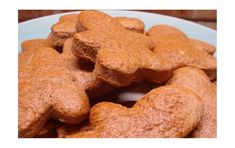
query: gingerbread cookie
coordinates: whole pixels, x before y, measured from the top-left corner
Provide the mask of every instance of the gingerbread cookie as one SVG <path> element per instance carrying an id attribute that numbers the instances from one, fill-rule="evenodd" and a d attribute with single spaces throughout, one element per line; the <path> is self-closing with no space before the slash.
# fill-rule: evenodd
<path id="1" fill-rule="evenodd" d="M 203 50 L 212 55 L 215 53 L 216 49 L 214 46 L 206 42 L 195 39 L 191 39 L 191 41 L 194 47 L 197 49 Z"/>
<path id="2" fill-rule="evenodd" d="M 203 70 L 207 73 L 211 80 L 216 78 L 216 59 L 201 48 L 197 48 L 200 46 L 198 44 L 196 47 L 194 42 L 192 45 L 192 42 L 184 33 L 177 29 L 173 27 L 165 25 L 157 25 L 153 27 L 146 33 L 154 40 L 155 44 L 155 48 L 152 50 L 158 55 L 160 55 L 169 61 L 174 67 L 191 66 L 202 69 Z"/>
<path id="3" fill-rule="evenodd" d="M 101 80 L 95 77 L 94 73 L 93 72 L 94 67 L 92 63 L 89 63 L 78 58 L 73 55 L 72 50 L 72 43 L 73 39 L 71 38 L 69 39 L 67 39 L 64 43 L 63 52 L 61 55 L 64 59 L 65 60 L 64 64 L 65 64 L 67 69 L 73 73 L 73 78 L 77 84 L 84 88 L 89 98 L 95 98 L 100 97 L 112 91 L 113 90 L 113 86 L 109 85 Z"/>
<path id="4" fill-rule="evenodd" d="M 217 48 L 205 42 L 188 38 L 186 34 L 174 27 L 159 25 L 152 27 L 148 32 L 144 34 L 144 23 L 139 19 L 123 17 L 112 17 L 98 11 L 84 11 L 79 14 L 71 14 L 60 17 L 59 22 L 52 26 L 48 39 L 37 39 L 26 41 L 22 44 L 23 51 L 19 55 L 18 86 L 18 125 L 19 137 L 56 137 L 56 133 L 59 137 L 86 138 L 98 138 L 105 137 L 109 138 L 126 137 L 160 138 L 167 137 L 198 137 L 209 138 L 216 137 L 216 60 L 212 55 Z M 148 93 L 141 99 L 137 101 L 122 102 L 113 94 L 102 96 L 113 90 L 115 86 L 124 88 L 137 81 L 153 82 L 154 89 Z M 90 119 L 86 118 L 90 110 Z M 56 120 L 56 124 L 51 120 Z"/>
<path id="5" fill-rule="evenodd" d="M 67 39 L 73 36 L 76 32 L 76 26 L 78 19 L 78 14 L 69 14 L 62 16 L 59 18 L 59 22 L 58 22 L 51 27 L 51 34 L 49 37 L 50 40 L 53 45 L 61 47 L 65 41 Z M 136 18 L 118 17 L 114 18 L 122 25 L 126 28 L 130 30 L 138 32 L 143 33 L 144 29 L 144 23 L 140 20 Z"/>
<path id="6" fill-rule="evenodd" d="M 81 60 L 74 56 L 71 49 L 72 43 L 73 38 L 68 38 L 64 43 L 64 45 L 60 58 L 63 58 L 64 62 L 64 66 L 70 71 L 71 71 L 72 75 L 73 78 L 76 83 L 84 88 L 90 99 L 91 98 L 96 98 L 108 93 L 113 89 L 113 87 L 109 85 L 95 77 L 95 76 L 93 72 L 94 67 L 92 63 L 89 63 Z M 36 48 L 37 49 L 41 47 L 51 47 L 47 45 L 48 41 L 45 39 L 37 39 L 33 40 L 28 40 L 22 43 L 22 45 L 23 51 L 27 50 L 31 50 L 33 52 Z M 28 57 L 31 57 L 26 54 L 20 56 L 25 56 L 22 58 L 18 58 L 20 59 L 24 59 Z M 28 54 L 31 54 L 31 52 L 28 52 Z M 68 17 L 67 15 L 64 19 Z M 22 61 L 21 64 L 23 63 Z"/>
<path id="7" fill-rule="evenodd" d="M 189 135 L 189 137 L 202 138 L 215 138 L 216 136 L 216 121 L 217 123 L 216 114 L 216 87 L 217 86 L 212 83 L 211 82 L 203 71 L 199 69 L 191 67 L 182 67 L 184 68 L 180 68 L 173 72 L 173 74 L 171 78 L 168 83 L 168 84 L 179 85 L 192 90 L 193 91 L 201 97 L 203 102 L 203 112 L 201 120 L 194 131 Z"/>
<path id="8" fill-rule="evenodd" d="M 26 57 L 27 58 L 31 57 L 28 55 L 31 54 L 36 50 L 42 47 L 50 47 L 54 49 L 55 48 L 57 48 L 51 44 L 51 42 L 46 39 L 31 39 L 33 40 L 29 40 L 25 41 L 21 44 L 22 52 L 26 52 L 26 53 L 20 56 L 21 61 L 26 61 Z M 33 137 L 40 138 L 46 138 L 50 137 L 55 136 L 55 128 L 54 121 L 50 120 L 46 123 L 46 125 Z M 30 50 L 31 50 L 31 52 L 27 52 Z M 22 66 L 22 62 L 19 61 L 20 62 Z M 23 59 L 22 57 L 23 55 Z"/>
<path id="9" fill-rule="evenodd" d="M 121 105 L 113 103 L 105 102 L 99 103 L 92 107 L 90 114 L 90 122 L 92 129 L 88 131 L 80 132 L 76 133 L 66 136 L 71 138 L 80 137 L 107 137 L 111 138 L 118 137 L 152 138 L 161 137 L 184 137 L 193 130 L 200 120 L 202 108 L 201 100 L 195 93 L 190 90 L 183 87 L 178 86 L 174 85 L 169 85 L 154 89 L 145 95 L 142 99 L 138 100 L 136 104 L 132 108 L 127 108 Z"/>
<path id="10" fill-rule="evenodd" d="M 22 52 L 29 50 L 35 50 L 42 47 L 48 47 L 53 48 L 55 49 L 56 47 L 52 45 L 52 43 L 46 39 L 34 39 L 25 41 L 21 44 L 22 50 Z"/>
<path id="11" fill-rule="evenodd" d="M 76 32 L 76 27 L 75 27 L 78 20 L 78 14 L 67 14 L 69 15 L 65 15 L 60 18 L 58 23 L 54 24 L 51 28 L 51 36 L 50 34 L 49 38 L 54 46 L 63 46 L 64 43 L 66 39 L 71 38 Z"/>
<path id="12" fill-rule="evenodd" d="M 89 101 L 83 88 L 81 88 L 76 84 L 72 78 L 71 73 L 63 64 L 64 61 L 59 58 L 60 54 L 52 48 L 44 47 L 33 51 L 29 50 L 21 53 L 19 57 L 19 71 L 18 78 L 19 76 L 18 105 L 18 121 L 19 137 L 32 137 L 39 133 L 39 132 L 50 118 L 55 118 L 60 120 L 64 122 L 72 124 L 81 122 L 86 117 L 89 110 Z"/>
<path id="13" fill-rule="evenodd" d="M 144 22 L 139 19 L 135 18 L 125 17 L 115 17 L 114 19 L 118 21 L 118 23 L 120 23 L 123 27 L 132 31 L 134 31 L 140 33 L 144 33 L 144 26 L 145 28 Z"/>
<path id="14" fill-rule="evenodd" d="M 97 11 L 84 11 L 79 14 L 77 28 L 78 33 L 74 34 L 73 47 L 73 53 L 77 56 L 83 59 L 90 61 L 95 62 L 95 67 L 94 71 L 96 76 L 97 77 L 115 86 L 126 86 L 135 81 L 140 80 L 144 80 L 152 82 L 159 82 L 166 81 L 169 77 L 173 68 L 165 59 L 151 51 L 153 47 L 153 44 L 150 38 L 142 34 L 131 31 L 126 29 L 119 24 L 116 20 L 109 16 L 101 12 Z"/>

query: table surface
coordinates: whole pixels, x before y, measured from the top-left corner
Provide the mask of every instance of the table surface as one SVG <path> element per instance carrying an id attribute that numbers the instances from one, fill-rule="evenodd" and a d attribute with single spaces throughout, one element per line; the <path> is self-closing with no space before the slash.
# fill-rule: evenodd
<path id="1" fill-rule="evenodd" d="M 137 10 L 139 11 L 143 11 L 153 13 L 155 13 L 167 15 L 181 18 L 192 21 L 199 24 L 203 25 L 215 30 L 217 29 L 216 14 L 216 10 Z M 79 11 L 77 10 L 19 10 L 18 15 L 18 21 L 21 22 L 36 18 L 44 16 L 50 15 L 67 12 L 74 11 Z"/>

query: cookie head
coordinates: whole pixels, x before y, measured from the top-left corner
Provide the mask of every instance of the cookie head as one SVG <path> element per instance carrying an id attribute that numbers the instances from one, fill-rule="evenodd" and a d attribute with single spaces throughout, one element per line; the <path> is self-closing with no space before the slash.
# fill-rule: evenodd
<path id="1" fill-rule="evenodd" d="M 46 47 L 55 48 L 55 46 L 53 46 L 51 42 L 46 39 L 34 39 L 25 41 L 21 44 L 22 50 L 23 52 L 29 50 L 35 50 L 42 47 Z"/>
<path id="2" fill-rule="evenodd" d="M 191 41 L 194 47 L 197 49 L 203 50 L 212 55 L 215 53 L 216 49 L 214 46 L 206 42 L 195 39 L 191 39 Z"/>
<path id="3" fill-rule="evenodd" d="M 78 15 L 76 14 L 67 14 L 69 15 L 65 15 L 61 17 L 60 16 L 59 22 L 58 22 L 51 27 L 51 35 L 49 37 L 51 38 L 49 38 L 54 46 L 62 46 L 66 39 L 71 38 L 76 32 L 76 24 L 78 19 Z"/>

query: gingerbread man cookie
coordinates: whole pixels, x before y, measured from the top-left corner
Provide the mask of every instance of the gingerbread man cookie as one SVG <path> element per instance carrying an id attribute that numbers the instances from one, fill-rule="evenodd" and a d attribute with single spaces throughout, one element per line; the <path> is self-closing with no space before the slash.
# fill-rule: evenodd
<path id="1" fill-rule="evenodd" d="M 72 124 L 81 122 L 87 115 L 89 111 L 89 101 L 85 92 L 83 88 L 81 88 L 72 81 L 74 81 L 71 76 L 71 72 L 63 66 L 63 60 L 61 60 L 59 53 L 53 49 L 47 47 L 43 47 L 33 51 L 32 53 L 31 50 L 21 53 L 19 57 L 19 71 L 18 78 L 19 76 L 18 105 L 18 118 L 19 120 L 18 125 L 19 133 L 19 137 L 32 137 L 36 135 L 50 118 L 55 118 L 67 123 L 71 123 Z M 31 54 L 27 53 L 31 52 Z"/>
<path id="2" fill-rule="evenodd" d="M 192 44 L 192 41 L 188 38 L 186 34 L 176 28 L 170 26 L 164 25 L 157 25 L 153 27 L 146 33 L 154 40 L 155 44 L 155 48 L 152 50 L 158 55 L 160 55 L 169 61 L 174 67 L 191 66 L 202 69 L 203 70 L 207 73 L 211 80 L 216 78 L 216 59 L 205 51 L 200 48 L 197 48 L 200 46 L 195 46 L 195 43 Z"/>
<path id="3" fill-rule="evenodd" d="M 95 67 L 94 71 L 96 76 L 97 77 L 115 86 L 126 86 L 135 81 L 140 80 L 144 80 L 152 82 L 159 82 L 166 81 L 169 77 L 173 68 L 165 59 L 151 51 L 153 48 L 153 44 L 150 38 L 142 34 L 131 31 L 126 29 L 119 24 L 116 20 L 109 16 L 101 12 L 97 11 L 84 11 L 79 14 L 77 28 L 78 33 L 74 34 L 73 47 L 73 53 L 77 56 L 83 59 L 90 61 L 95 62 Z"/>
<path id="4" fill-rule="evenodd" d="M 211 82 L 203 71 L 199 69 L 191 67 L 182 67 L 184 68 L 180 68 L 173 72 L 173 74 L 171 78 L 168 83 L 169 84 L 175 85 L 179 85 L 184 87 L 190 89 L 200 96 L 203 102 L 203 112 L 201 120 L 194 131 L 189 135 L 189 137 L 202 138 L 215 138 L 216 136 L 216 128 L 217 124 L 216 113 L 216 85 L 215 85 Z"/>
<path id="5" fill-rule="evenodd" d="M 71 138 L 84 138 L 91 137 L 95 138 L 99 137 L 114 138 L 120 137 L 131 138 L 149 138 L 184 137 L 188 135 L 196 126 L 200 120 L 202 109 L 202 105 L 200 97 L 190 90 L 176 85 L 168 85 L 154 89 L 148 93 L 136 103 L 133 107 L 129 108 L 123 106 L 115 103 L 103 102 L 99 103 L 92 107 L 90 114 L 90 123 L 92 127 L 91 130 L 74 133 L 65 136 Z"/>

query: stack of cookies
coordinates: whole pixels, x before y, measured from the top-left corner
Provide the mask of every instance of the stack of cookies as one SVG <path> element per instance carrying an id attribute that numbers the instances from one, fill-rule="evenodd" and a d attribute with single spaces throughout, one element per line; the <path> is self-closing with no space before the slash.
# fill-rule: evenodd
<path id="1" fill-rule="evenodd" d="M 184 137 L 199 138 L 211 138 L 216 137 L 216 82 L 216 60 L 213 55 L 215 47 L 205 42 L 190 38 L 184 33 L 176 28 L 165 25 L 157 25 L 145 32 L 144 23 L 140 20 L 135 18 L 119 17 L 114 18 L 102 12 L 96 11 L 83 11 L 78 14 L 69 14 L 61 17 L 57 23 L 53 25 L 47 39 L 37 39 L 22 42 L 22 51 L 19 55 L 18 77 L 19 81 L 18 114 L 18 125 L 19 137 L 56 137 L 79 138 L 117 138 L 121 137 L 132 138 L 180 138 Z M 154 88 L 128 108 L 120 103 L 107 101 L 103 98 L 107 95 L 112 95 L 116 90 L 141 81 L 162 85 Z"/>

